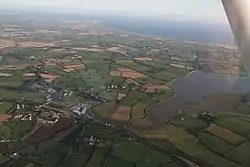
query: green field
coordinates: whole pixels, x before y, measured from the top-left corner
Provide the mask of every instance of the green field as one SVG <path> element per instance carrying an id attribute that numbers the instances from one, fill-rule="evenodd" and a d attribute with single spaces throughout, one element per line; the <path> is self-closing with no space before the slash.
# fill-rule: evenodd
<path id="1" fill-rule="evenodd" d="M 143 100 L 144 99 L 148 99 L 149 97 L 146 93 L 137 91 L 131 91 L 119 104 L 125 106 L 132 106 L 136 104 L 138 102 Z"/>
<path id="2" fill-rule="evenodd" d="M 100 146 L 102 147 L 97 147 L 95 151 L 90 160 L 86 166 L 87 167 L 102 167 L 106 158 L 107 158 L 107 156 L 110 150 L 111 145 L 109 146 L 104 146 L 106 147 Z"/>
<path id="3" fill-rule="evenodd" d="M 184 129 L 170 125 L 168 125 L 165 132 L 164 137 L 165 138 L 169 140 L 174 145 L 179 149 L 183 151 L 192 155 L 194 155 L 200 152 L 204 149 L 199 143 L 198 139 L 194 136 L 186 132 Z"/>
<path id="4" fill-rule="evenodd" d="M 165 82 L 159 79 L 155 79 L 151 77 L 148 76 L 148 77 L 139 78 L 135 79 L 137 82 L 144 85 L 149 83 L 156 84 L 164 84 Z"/>
<path id="5" fill-rule="evenodd" d="M 126 142 L 121 143 L 117 146 L 116 146 L 112 154 L 114 156 L 121 158 L 121 159 L 136 163 L 136 166 L 141 167 L 149 167 L 156 166 L 162 164 L 167 163 L 172 161 L 171 158 L 166 155 L 160 153 L 156 151 L 148 150 L 150 149 L 136 142 L 130 141 L 128 141 Z M 133 150 L 133 154 L 131 154 L 131 150 Z"/>
<path id="6" fill-rule="evenodd" d="M 11 159 L 7 157 L 2 154 L 0 154 L 0 164 L 7 162 L 9 160 Z"/>
<path id="7" fill-rule="evenodd" d="M 124 138 L 115 130 L 109 128 L 105 126 L 98 124 L 88 124 L 85 128 L 84 136 L 94 136 L 98 138 L 109 139 L 119 139 L 123 140 Z"/>
<path id="8" fill-rule="evenodd" d="M 200 132 L 199 135 L 199 139 L 201 140 L 202 144 L 208 148 L 213 150 L 223 155 L 230 151 L 230 150 L 234 149 L 234 146 L 231 145 L 225 141 L 224 141 L 217 137 L 208 133 L 204 132 Z"/>
<path id="9" fill-rule="evenodd" d="M 145 109 L 150 105 L 140 102 L 137 103 L 137 104 L 133 106 L 132 111 L 132 121 L 137 120 L 143 119 L 146 115 L 145 113 Z"/>
<path id="10" fill-rule="evenodd" d="M 250 143 L 248 142 L 244 144 L 243 144 L 239 147 L 233 150 L 229 153 L 228 152 L 227 157 L 229 157 L 234 160 L 245 166 L 250 166 L 250 161 L 249 156 L 250 152 L 249 151 L 250 147 Z"/>
<path id="11" fill-rule="evenodd" d="M 13 133 L 11 128 L 5 125 L 0 125 L 0 138 L 6 140 L 7 140 L 11 139 L 12 133 Z"/>
<path id="12" fill-rule="evenodd" d="M 116 104 L 112 103 L 104 103 L 106 104 L 102 104 L 97 106 L 93 108 L 94 112 L 103 117 L 111 117 L 118 108 L 118 106 Z"/>
<path id="13" fill-rule="evenodd" d="M 246 135 L 250 135 L 250 123 L 240 119 L 234 117 L 230 117 L 230 118 L 219 119 L 215 121 L 215 123 L 231 130 L 238 133 L 244 135 L 242 136 Z"/>
<path id="14" fill-rule="evenodd" d="M 51 166 L 56 166 L 62 163 L 62 162 L 65 158 L 65 155 L 66 157 L 69 151 L 69 148 L 66 147 L 62 145 L 57 145 L 53 150 L 44 154 L 40 157 L 40 155 L 37 159 L 37 161 L 43 164 L 47 164 Z"/>
<path id="15" fill-rule="evenodd" d="M 54 75 L 60 75 L 58 76 L 65 75 L 66 72 L 62 71 L 64 70 L 60 68 L 50 68 L 46 69 L 47 73 Z"/>
<path id="16" fill-rule="evenodd" d="M 100 97 L 108 100 L 114 101 L 118 100 L 117 99 L 118 94 L 116 90 L 112 90 L 108 91 L 105 91 L 99 94 Z"/>
<path id="17" fill-rule="evenodd" d="M 0 98 L 3 99 L 19 99 L 23 98 L 28 99 L 34 99 L 36 98 L 41 99 L 43 98 L 43 94 L 41 93 L 35 93 L 20 91 L 6 91 L 0 90 Z"/>
<path id="18" fill-rule="evenodd" d="M 133 69 L 137 71 L 143 72 L 152 71 L 153 69 L 153 68 L 145 66 L 146 65 L 141 65 L 131 60 L 127 60 L 123 61 L 118 61 L 118 63 L 126 67 Z"/>
<path id="19" fill-rule="evenodd" d="M 62 166 L 65 167 L 71 167 L 73 163 L 75 167 L 81 167 L 85 164 L 86 160 L 86 157 L 82 154 L 72 154 L 68 156 L 68 157 L 64 162 Z"/>
<path id="20" fill-rule="evenodd" d="M 8 111 L 13 108 L 13 103 L 8 103 L 4 102 L 6 103 L 0 103 L 0 114 L 6 114 L 7 112 Z"/>
<path id="21" fill-rule="evenodd" d="M 169 82 L 173 80 L 174 79 L 176 79 L 180 77 L 181 76 L 177 74 L 176 75 L 175 70 L 171 71 L 163 71 L 157 72 L 153 75 L 157 78 L 159 78 Z M 183 71 L 182 77 L 183 75 L 184 77 L 184 75 L 186 71 Z"/>
<path id="22" fill-rule="evenodd" d="M 245 138 L 230 130 L 217 125 L 212 124 L 211 126 L 206 129 L 206 131 L 218 137 L 235 145 L 240 144 L 245 142 L 246 140 Z"/>
<path id="23" fill-rule="evenodd" d="M 215 167 L 221 167 L 225 166 L 230 167 L 239 167 L 241 166 L 227 159 L 221 157 L 209 151 L 205 150 L 203 151 L 198 154 L 196 154 L 197 157 L 201 158 L 208 163 L 213 165 Z"/>
<path id="24" fill-rule="evenodd" d="M 13 81 L 5 80 L 1 80 L 0 82 L 0 86 L 8 86 L 17 87 L 17 88 L 22 85 L 22 81 Z"/>
<path id="25" fill-rule="evenodd" d="M 110 157 L 110 158 L 107 164 L 107 167 L 118 167 L 116 166 L 123 167 L 133 167 L 136 165 L 134 163 L 124 160 L 116 158 L 117 157 Z"/>
<path id="26" fill-rule="evenodd" d="M 164 66 L 159 67 L 158 65 L 156 66 L 148 66 L 147 64 L 143 65 L 143 63 L 137 63 L 133 61 L 129 60 L 124 60 L 126 61 L 118 61 L 118 63 L 124 66 L 135 70 L 141 72 L 145 73 L 156 78 L 157 79 L 162 79 L 162 80 L 170 82 L 171 81 L 174 79 L 184 76 L 188 73 L 185 69 L 177 68 L 172 67 L 164 65 Z"/>
<path id="27" fill-rule="evenodd" d="M 189 115 L 184 117 L 183 116 L 183 121 L 182 118 L 179 118 L 171 120 L 171 124 L 176 125 L 174 126 L 178 126 L 191 131 L 194 132 L 196 132 L 203 129 L 207 126 L 209 125 L 204 121 L 200 119 L 196 116 Z"/>
<path id="28" fill-rule="evenodd" d="M 12 134 L 11 139 L 16 140 L 20 139 L 27 134 L 32 130 L 34 125 L 33 126 L 34 122 L 32 121 L 24 121 L 11 120 L 5 124 L 12 129 Z"/>

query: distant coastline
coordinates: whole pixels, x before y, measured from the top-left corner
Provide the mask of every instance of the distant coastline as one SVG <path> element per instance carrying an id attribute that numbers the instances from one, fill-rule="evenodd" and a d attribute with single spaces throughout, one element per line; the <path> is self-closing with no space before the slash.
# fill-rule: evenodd
<path id="1" fill-rule="evenodd" d="M 19 13 L 22 15 L 29 13 L 32 13 L 38 16 L 43 15 L 47 15 L 50 17 L 52 15 L 58 18 L 65 19 L 76 20 L 99 21 L 103 25 L 110 28 L 116 29 L 138 34 L 150 36 L 154 36 L 165 37 L 173 40 L 182 41 L 192 41 L 204 43 L 219 44 L 224 45 L 235 46 L 234 38 L 232 34 L 231 30 L 228 24 L 224 23 L 220 23 L 215 20 L 214 22 L 205 20 L 196 20 L 188 18 L 175 16 L 169 16 L 165 18 L 157 17 L 152 16 L 152 17 L 137 16 L 123 15 L 117 13 L 94 12 L 86 11 L 82 13 L 78 13 L 61 10 L 43 9 L 33 9 L 25 10 L 25 8 L 9 9 L 4 10 L 0 8 L 2 12 L 10 12 Z"/>
<path id="2" fill-rule="evenodd" d="M 121 16 L 112 16 L 107 18 L 105 17 L 99 18 L 102 24 L 108 27 L 127 31 L 140 34 L 145 35 L 159 36 L 181 41 L 194 41 L 203 43 L 207 43 L 227 45 L 234 46 L 235 44 L 233 36 L 229 26 L 225 24 L 215 23 L 210 23 L 191 21 L 159 20 L 157 19 L 137 18 Z"/>
<path id="3" fill-rule="evenodd" d="M 91 21 L 97 21 L 103 25 L 107 27 L 139 34 L 144 35 L 164 37 L 175 40 L 184 41 L 193 41 L 197 42 L 206 43 L 226 45 L 235 46 L 234 38 L 231 30 L 229 24 L 223 22 L 219 22 L 215 20 L 214 22 L 205 20 L 199 20 L 184 18 L 173 17 L 169 16 L 168 18 L 144 17 L 140 17 L 126 16 L 110 14 L 102 14 L 104 15 L 99 14 L 86 14 L 79 16 L 86 20 Z"/>

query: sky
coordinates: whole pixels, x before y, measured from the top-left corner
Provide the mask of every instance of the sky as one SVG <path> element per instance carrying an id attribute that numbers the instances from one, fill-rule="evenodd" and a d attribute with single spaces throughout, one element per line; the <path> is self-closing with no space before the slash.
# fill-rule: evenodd
<path id="1" fill-rule="evenodd" d="M 222 6 L 220 0 L 0 0 L 0 2 L 6 5 L 15 6 L 25 5 L 26 6 L 32 6 L 53 7 L 74 9 L 76 8 L 81 11 L 85 9 L 90 10 L 115 11 L 122 11 L 137 15 L 177 15 L 190 17 L 195 18 L 209 19 L 220 20 L 225 21 L 225 14 Z"/>

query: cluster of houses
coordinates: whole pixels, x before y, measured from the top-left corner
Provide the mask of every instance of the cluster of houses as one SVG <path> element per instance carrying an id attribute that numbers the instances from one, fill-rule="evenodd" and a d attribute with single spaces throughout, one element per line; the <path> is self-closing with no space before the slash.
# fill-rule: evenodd
<path id="1" fill-rule="evenodd" d="M 88 137 L 84 139 L 85 143 L 89 145 L 89 146 L 93 146 L 99 143 L 100 141 L 100 140 L 92 136 L 90 137 Z"/>
<path id="2" fill-rule="evenodd" d="M 75 114 L 81 116 L 86 114 L 88 107 L 88 106 L 89 105 L 80 103 L 71 108 L 71 111 Z"/>
<path id="3" fill-rule="evenodd" d="M 47 95 L 45 97 L 45 101 L 48 102 L 52 101 L 52 99 L 58 97 L 60 99 L 62 99 L 66 97 L 67 96 L 71 96 L 73 92 L 67 89 L 65 90 L 56 91 L 58 90 L 51 88 L 50 87 L 47 91 Z"/>
<path id="4" fill-rule="evenodd" d="M 26 120 L 32 121 L 34 118 L 35 117 L 31 114 L 21 114 L 14 116 L 15 119 L 19 119 L 23 121 L 28 121 Z"/>

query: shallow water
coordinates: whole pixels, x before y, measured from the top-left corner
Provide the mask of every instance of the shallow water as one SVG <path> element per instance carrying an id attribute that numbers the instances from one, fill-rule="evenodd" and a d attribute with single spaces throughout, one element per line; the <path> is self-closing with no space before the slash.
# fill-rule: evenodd
<path id="1" fill-rule="evenodd" d="M 172 117 L 177 114 L 176 110 L 177 110 L 187 103 L 201 100 L 203 97 L 213 93 L 227 93 L 242 94 L 247 93 L 250 89 L 250 78 L 244 77 L 231 76 L 218 74 L 205 73 L 200 71 L 195 72 L 191 73 L 184 77 L 176 80 L 171 83 L 175 91 L 175 93 L 173 97 L 151 107 L 148 111 L 148 119 L 152 121 L 155 124 L 163 124 L 167 119 Z"/>

